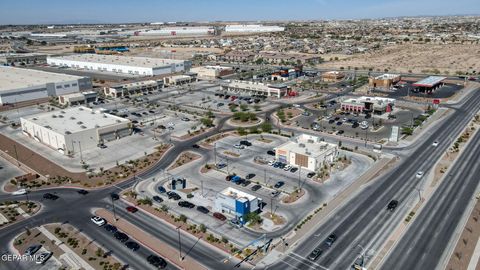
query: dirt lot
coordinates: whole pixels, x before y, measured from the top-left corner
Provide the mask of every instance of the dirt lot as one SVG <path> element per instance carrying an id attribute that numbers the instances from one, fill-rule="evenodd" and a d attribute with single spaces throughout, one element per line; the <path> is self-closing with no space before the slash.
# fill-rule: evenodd
<path id="1" fill-rule="evenodd" d="M 392 71 L 403 72 L 407 72 L 410 70 L 415 73 L 420 73 L 426 70 L 438 69 L 442 73 L 446 71 L 453 75 L 456 71 L 468 71 L 475 70 L 478 72 L 480 57 L 480 45 L 464 44 L 451 44 L 445 45 L 423 44 L 406 44 L 402 45 L 396 45 L 387 47 L 375 52 L 350 56 L 343 58 L 346 60 L 328 61 L 318 66 L 325 68 L 337 68 L 344 67 L 346 70 L 348 66 L 361 68 L 364 67 L 368 68 L 372 67 L 381 71 L 388 69 Z"/>
<path id="2" fill-rule="evenodd" d="M 199 155 L 188 151 L 183 153 L 176 159 L 176 160 L 168 169 L 168 170 L 172 170 L 176 168 L 186 164 L 192 161 L 199 159 L 200 157 Z"/>

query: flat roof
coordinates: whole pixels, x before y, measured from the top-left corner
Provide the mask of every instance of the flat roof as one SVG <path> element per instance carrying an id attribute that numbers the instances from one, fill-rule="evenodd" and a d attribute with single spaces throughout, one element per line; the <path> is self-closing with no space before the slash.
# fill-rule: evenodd
<path id="1" fill-rule="evenodd" d="M 448 77 L 436 76 L 430 76 L 428 77 L 423 79 L 412 84 L 413 86 L 417 86 L 432 87 L 437 84 L 446 79 Z"/>
<path id="2" fill-rule="evenodd" d="M 64 134 L 75 133 L 81 131 L 115 125 L 122 123 L 129 123 L 130 120 L 106 113 L 104 113 L 82 106 L 78 107 L 74 107 L 62 110 L 57 110 L 43 113 L 23 118 L 41 126 L 46 127 L 60 134 Z"/>
<path id="3" fill-rule="evenodd" d="M 363 96 L 359 97 L 354 97 L 348 98 L 342 101 L 342 102 L 355 103 L 360 102 L 364 103 L 365 102 L 381 104 L 382 103 L 393 103 L 397 100 L 391 98 L 379 97 L 374 97 Z"/>
<path id="4" fill-rule="evenodd" d="M 47 54 L 35 53 L 0 53 L 0 58 L 15 57 L 21 57 L 38 56 L 47 56 Z"/>
<path id="5" fill-rule="evenodd" d="M 137 67 L 153 68 L 179 63 L 185 62 L 184 60 L 164 59 L 159 58 L 141 57 L 120 56 L 114 55 L 83 54 L 78 54 L 74 55 L 54 57 L 49 58 L 53 60 L 56 59 L 63 60 L 83 62 L 105 64 L 119 65 Z"/>
<path id="6" fill-rule="evenodd" d="M 321 155 L 328 151 L 337 147 L 337 145 L 328 143 L 327 142 L 304 139 L 300 136 L 295 139 L 298 141 L 290 141 L 283 144 L 276 148 L 278 150 L 285 150 L 304 155 L 316 157 Z"/>
<path id="7" fill-rule="evenodd" d="M 233 198 L 237 200 L 244 198 L 248 200 L 248 201 L 252 201 L 258 197 L 255 196 L 242 191 L 235 189 L 231 187 L 227 187 L 227 188 L 221 191 L 220 193 L 226 196 Z"/>
<path id="8" fill-rule="evenodd" d="M 55 83 L 64 82 L 82 79 L 83 77 L 71 75 L 34 70 L 22 68 L 9 67 L 5 66 L 0 66 L 0 91 L 4 91 L 41 85 L 48 83 Z"/>
<path id="9" fill-rule="evenodd" d="M 380 80 L 390 79 L 394 79 L 400 77 L 400 75 L 398 74 L 384 74 L 380 75 L 374 78 Z"/>

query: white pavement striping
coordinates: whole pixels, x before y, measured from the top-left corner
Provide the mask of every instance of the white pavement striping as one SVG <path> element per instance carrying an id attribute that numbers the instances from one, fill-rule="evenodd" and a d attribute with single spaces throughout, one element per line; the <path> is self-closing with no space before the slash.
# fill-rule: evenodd
<path id="1" fill-rule="evenodd" d="M 480 258 L 480 239 L 478 239 L 473 253 L 468 266 L 467 270 L 475 270 Z"/>
<path id="2" fill-rule="evenodd" d="M 60 240 L 46 229 L 42 226 L 41 226 L 37 228 L 39 229 L 39 231 L 43 233 L 46 237 L 55 242 L 55 244 L 67 254 L 69 254 L 69 257 L 74 259 L 75 261 L 79 263 L 82 268 L 86 270 L 96 270 L 68 247 Z"/>

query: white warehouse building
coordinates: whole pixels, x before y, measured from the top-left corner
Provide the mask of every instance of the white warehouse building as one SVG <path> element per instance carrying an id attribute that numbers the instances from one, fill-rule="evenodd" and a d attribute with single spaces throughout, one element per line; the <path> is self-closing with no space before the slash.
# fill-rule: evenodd
<path id="1" fill-rule="evenodd" d="M 269 26 L 265 25 L 249 24 L 247 25 L 243 24 L 241 25 L 226 25 L 225 28 L 225 32 L 230 33 L 252 33 L 273 32 L 280 32 L 285 30 L 285 28 L 280 26 Z"/>
<path id="2" fill-rule="evenodd" d="M 192 36 L 211 35 L 215 35 L 215 28 L 208 26 L 192 26 L 188 27 L 166 27 L 159 29 L 148 29 L 136 31 L 134 33 L 135 36 L 174 36 L 181 35 Z"/>
<path id="3" fill-rule="evenodd" d="M 96 147 L 110 141 L 115 140 L 132 134 L 132 125 L 130 120 L 93 110 L 86 107 L 73 107 L 59 111 L 52 111 L 35 115 L 20 119 L 23 133 L 31 138 L 52 148 L 64 154 L 72 154 L 87 149 Z"/>
<path id="4" fill-rule="evenodd" d="M 44 99 L 77 92 L 92 89 L 92 84 L 91 79 L 87 77 L 82 77 L 70 75 L 46 72 L 21 68 L 7 67 L 0 66 L 0 105 L 11 104 L 21 102 Z"/>
<path id="5" fill-rule="evenodd" d="M 275 148 L 276 159 L 281 162 L 294 166 L 300 167 L 311 171 L 315 171 L 321 167 L 325 163 L 332 163 L 338 155 L 338 145 L 321 141 L 319 137 L 306 134 L 301 134 L 292 141 L 287 142 Z"/>
<path id="6" fill-rule="evenodd" d="M 80 69 L 118 73 L 147 76 L 163 75 L 177 72 L 188 71 L 191 66 L 191 61 L 183 60 L 166 59 L 142 57 L 134 57 L 110 55 L 84 54 L 79 54 L 77 55 L 73 55 L 47 58 L 47 64 L 54 66 L 62 66 L 76 69 Z"/>

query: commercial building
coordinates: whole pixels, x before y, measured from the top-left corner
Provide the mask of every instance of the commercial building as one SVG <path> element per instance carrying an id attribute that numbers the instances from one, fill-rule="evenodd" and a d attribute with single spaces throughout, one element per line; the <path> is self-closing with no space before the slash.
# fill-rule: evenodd
<path id="1" fill-rule="evenodd" d="M 436 76 L 430 76 L 417 82 L 412 84 L 413 88 L 414 86 L 414 91 L 420 91 L 430 93 L 443 86 L 444 85 L 443 81 L 447 78 L 446 77 Z"/>
<path id="2" fill-rule="evenodd" d="M 345 77 L 345 73 L 337 71 L 329 71 L 322 74 L 321 77 L 324 82 L 337 82 L 341 80 Z"/>
<path id="3" fill-rule="evenodd" d="M 191 83 L 196 81 L 196 74 L 191 73 L 188 75 L 175 75 L 167 77 L 164 78 L 164 85 L 169 86 L 179 85 Z"/>
<path id="4" fill-rule="evenodd" d="M 203 66 L 201 67 L 196 67 L 191 69 L 191 72 L 194 72 L 198 74 L 199 75 L 197 75 L 199 79 L 213 79 L 233 74 L 234 72 L 233 68 L 231 67 L 219 66 Z"/>
<path id="5" fill-rule="evenodd" d="M 243 24 L 239 25 L 226 25 L 225 28 L 225 32 L 228 33 L 254 33 L 275 32 L 280 32 L 285 30 L 285 28 L 280 26 L 271 26 L 254 24 L 250 24 L 246 25 L 247 24 Z"/>
<path id="6" fill-rule="evenodd" d="M 245 51 L 232 51 L 225 54 L 224 59 L 225 61 L 238 62 L 244 62 L 242 63 L 253 61 L 255 56 L 255 54 L 251 52 Z"/>
<path id="7" fill-rule="evenodd" d="M 320 56 L 311 54 L 294 53 L 276 52 L 267 51 L 263 51 L 258 54 L 257 59 L 261 59 L 266 62 L 273 64 L 316 64 L 320 62 L 321 58 Z"/>
<path id="8" fill-rule="evenodd" d="M 283 144 L 275 148 L 275 155 L 277 160 L 284 163 L 312 171 L 315 171 L 325 164 L 333 162 L 338 155 L 338 145 L 322 142 L 319 137 L 303 134 L 297 137 L 292 141 Z"/>
<path id="9" fill-rule="evenodd" d="M 341 101 L 341 109 L 344 111 L 359 113 L 371 113 L 382 114 L 386 112 L 391 112 L 393 109 L 395 103 L 395 99 L 379 97 L 372 97 L 360 96 L 362 97 L 349 98 Z"/>
<path id="10" fill-rule="evenodd" d="M 116 98 L 137 94 L 141 94 L 152 91 L 157 91 L 162 89 L 164 84 L 163 80 L 145 80 L 147 81 L 142 81 L 123 84 L 118 85 L 110 87 L 104 87 L 104 94 L 111 97 Z"/>
<path id="11" fill-rule="evenodd" d="M 121 138 L 130 135 L 132 131 L 132 125 L 130 120 L 119 117 L 99 111 L 95 111 L 86 107 L 74 107 L 58 111 L 52 111 L 35 115 L 20 119 L 23 133 L 31 138 L 52 148 L 66 155 L 76 153 L 86 149 L 94 148 L 107 142 Z"/>
<path id="12" fill-rule="evenodd" d="M 0 105 L 36 100 L 44 99 L 91 89 L 92 85 L 91 79 L 87 77 L 82 77 L 70 75 L 33 70 L 13 67 L 4 67 L 0 66 Z"/>
<path id="13" fill-rule="evenodd" d="M 18 53 L 7 53 L 5 54 L 0 54 L 0 65 L 17 66 L 21 65 L 21 66 L 25 65 L 36 64 L 42 64 L 46 63 L 47 55 L 44 54 L 32 53 L 16 54 Z"/>
<path id="14" fill-rule="evenodd" d="M 242 224 L 246 224 L 245 216 L 252 212 L 257 212 L 261 211 L 262 204 L 262 200 L 253 195 L 247 193 L 230 187 L 228 187 L 217 194 L 215 201 L 215 211 L 227 214 L 233 216 Z"/>
<path id="15" fill-rule="evenodd" d="M 191 61 L 141 57 L 133 57 L 113 55 L 81 54 L 73 55 L 57 57 L 48 57 L 47 62 L 49 65 L 70 67 L 70 68 L 118 73 L 130 74 L 135 75 L 149 76 L 169 74 L 177 72 L 188 71 L 191 66 Z"/>
<path id="16" fill-rule="evenodd" d="M 194 36 L 215 35 L 215 28 L 208 26 L 191 26 L 189 27 L 164 27 L 160 29 L 150 29 L 135 31 L 134 34 L 136 36 L 189 36 Z"/>
<path id="17" fill-rule="evenodd" d="M 397 74 L 385 74 L 378 76 L 369 78 L 369 86 L 372 88 L 378 88 L 389 89 L 394 85 L 401 80 L 401 76 Z"/>
<path id="18" fill-rule="evenodd" d="M 266 83 L 247 81 L 234 80 L 226 84 L 222 85 L 222 90 L 238 92 L 245 92 L 252 95 L 259 95 L 275 97 L 280 98 L 288 95 L 291 90 L 286 84 L 264 84 Z"/>
<path id="19" fill-rule="evenodd" d="M 59 96 L 59 103 L 63 105 L 74 105 L 85 104 L 96 101 L 97 99 L 97 92 L 95 91 L 87 91 L 85 92 L 75 93 L 63 95 Z"/>

